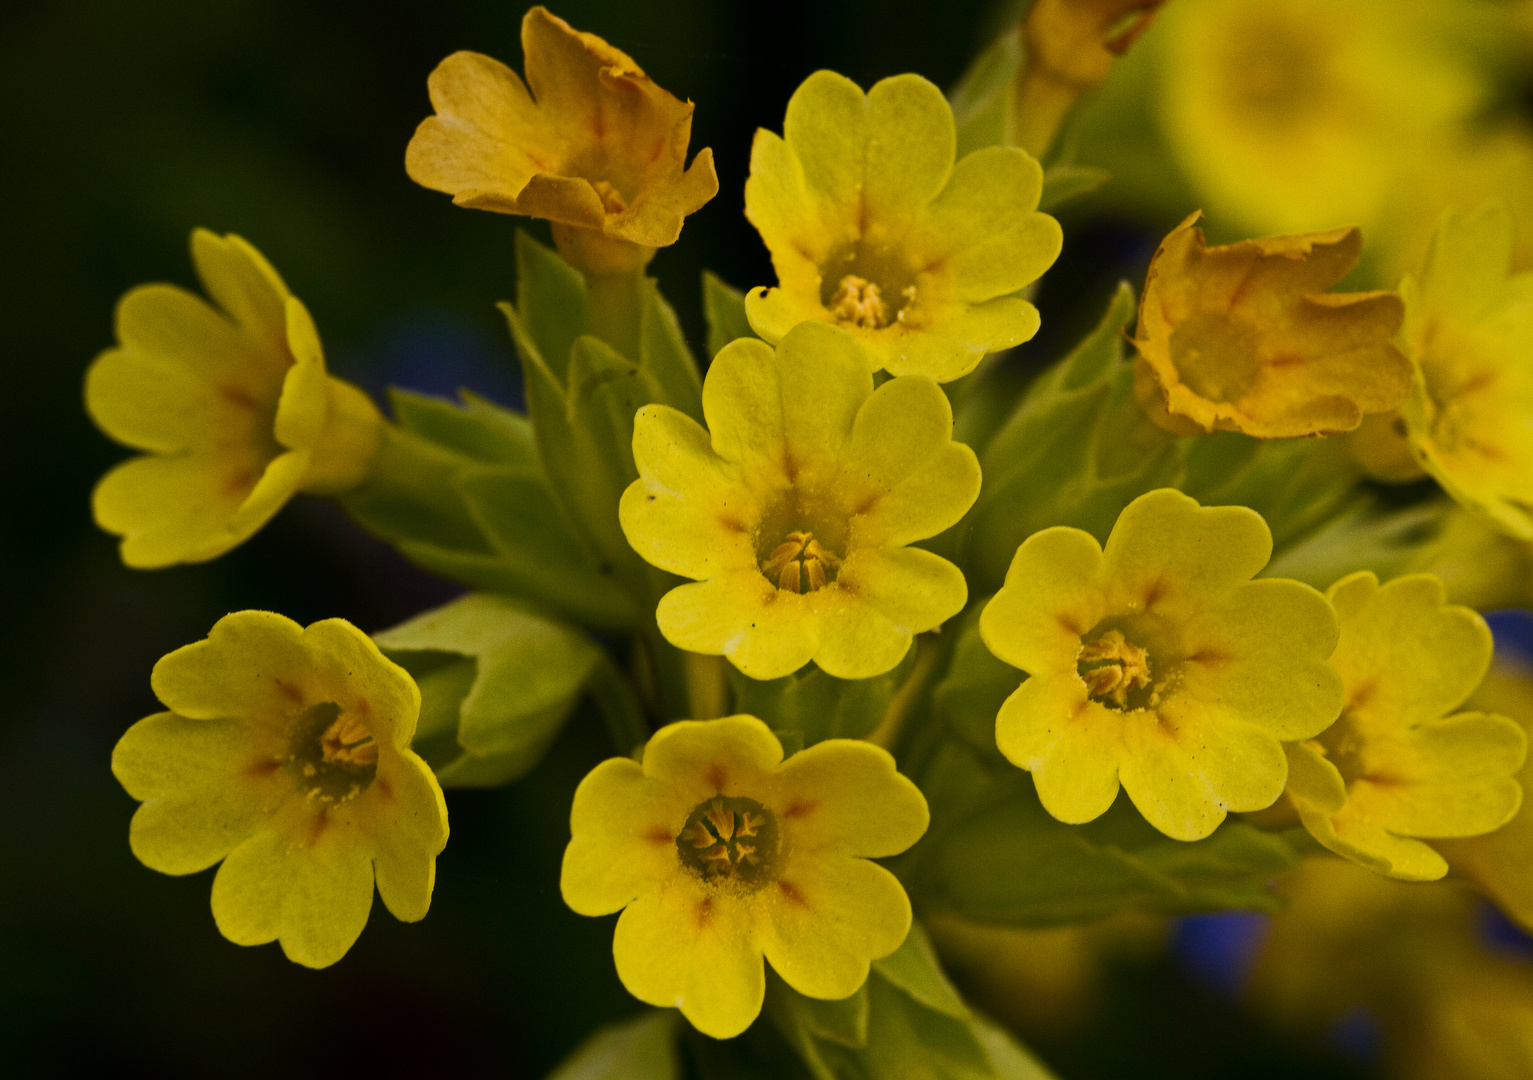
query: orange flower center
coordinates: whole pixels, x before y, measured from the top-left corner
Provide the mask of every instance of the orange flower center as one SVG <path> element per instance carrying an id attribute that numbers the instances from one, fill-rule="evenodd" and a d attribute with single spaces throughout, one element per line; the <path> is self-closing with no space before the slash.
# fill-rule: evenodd
<path id="1" fill-rule="evenodd" d="M 1129 693 L 1150 686 L 1152 680 L 1148 652 L 1128 641 L 1120 630 L 1110 628 L 1094 640 L 1081 646 L 1077 656 L 1077 669 L 1091 697 L 1122 709 L 1127 708 Z"/>
<path id="2" fill-rule="evenodd" d="M 795 531 L 787 534 L 785 540 L 771 551 L 761 563 L 762 572 L 781 589 L 796 593 L 819 590 L 835 579 L 836 572 L 843 560 L 814 539 L 811 532 Z"/>

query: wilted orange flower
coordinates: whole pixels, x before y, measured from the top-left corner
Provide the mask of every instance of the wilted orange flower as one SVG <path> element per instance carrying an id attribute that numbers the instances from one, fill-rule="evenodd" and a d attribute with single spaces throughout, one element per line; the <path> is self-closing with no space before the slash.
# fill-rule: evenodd
<path id="1" fill-rule="evenodd" d="M 526 84 L 509 67 L 483 54 L 460 50 L 443 60 L 427 80 L 435 115 L 421 122 L 406 151 L 406 170 L 418 184 L 451 194 L 456 205 L 549 219 L 561 254 L 582 269 L 598 274 L 630 272 L 644 266 L 656 248 L 676 242 L 685 216 L 706 204 L 719 190 L 710 150 L 704 149 L 685 167 L 693 108 L 653 83 L 631 58 L 595 35 L 579 32 L 540 6 L 529 9 L 521 24 Z"/>
<path id="2" fill-rule="evenodd" d="M 1306 235 L 1273 237 L 1208 248 L 1194 213 L 1167 236 L 1152 261 L 1141 302 L 1137 332 L 1136 393 L 1142 405 L 1160 425 L 1180 435 L 1229 429 L 1264 438 L 1336 433 L 1357 428 L 1364 415 L 1395 409 L 1411 391 L 1412 365 L 1390 341 L 1403 322 L 1403 305 L 1392 292 L 1327 293 L 1358 262 L 1362 237 L 1356 227 Z"/>

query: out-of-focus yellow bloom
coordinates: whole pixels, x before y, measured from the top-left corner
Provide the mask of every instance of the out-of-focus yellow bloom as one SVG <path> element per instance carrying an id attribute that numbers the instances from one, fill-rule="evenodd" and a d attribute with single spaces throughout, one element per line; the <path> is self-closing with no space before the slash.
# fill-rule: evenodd
<path id="1" fill-rule="evenodd" d="M 639 764 L 628 758 L 609 759 L 591 772 L 576 790 L 561 880 L 564 899 L 577 913 L 595 916 L 620 911 L 613 949 L 619 976 L 633 995 L 655 1006 L 677 1007 L 702 1032 L 721 1039 L 737 1035 L 759 1015 L 764 993 L 763 956 L 791 987 L 813 998 L 838 999 L 854 993 L 867 978 L 870 962 L 898 949 L 911 927 L 911 907 L 899 880 L 869 859 L 901 853 L 920 837 L 929 823 L 925 799 L 884 750 L 863 741 L 836 739 L 822 741 L 784 762 L 781 744 L 761 720 L 741 715 L 716 720 L 675 722 L 653 735 Z"/>
<path id="2" fill-rule="evenodd" d="M 1411 446 L 1421 464 L 1459 502 L 1486 513 L 1504 532 L 1523 540 L 1533 540 L 1533 365 L 1528 358 L 1529 341 L 1533 341 L 1533 271 L 1509 274 L 1515 225 L 1505 205 L 1491 204 L 1470 215 L 1451 210 L 1444 215 L 1419 278 L 1407 278 L 1400 290 L 1406 305 L 1404 345 L 1420 371 L 1415 388 L 1402 410 Z"/>
<path id="3" fill-rule="evenodd" d="M 1104 548 L 1085 531 L 1057 526 L 1035 534 L 1020 546 L 1002 588 L 981 614 L 981 635 L 994 655 L 1031 675 L 1002 706 L 996 725 L 997 746 L 1010 761 L 1031 772 L 1041 801 L 1054 817 L 1073 824 L 1093 820 L 1109 808 L 1121 785 L 1150 824 L 1176 839 L 1193 840 L 1209 835 L 1231 810 L 1252 811 L 1271 805 L 1282 792 L 1288 770 L 1280 741 L 1312 737 L 1333 722 L 1341 705 L 1341 680 L 1326 663 L 1337 637 L 1336 617 L 1319 592 L 1298 582 L 1276 579 L 1251 580 L 1271 556 L 1271 534 L 1258 513 L 1243 507 L 1203 508 L 1180 492 L 1164 488 L 1139 497 L 1121 514 Z"/>
<path id="4" fill-rule="evenodd" d="M 288 958 L 314 968 L 339 961 L 361 933 L 371 909 L 374 881 L 388 909 L 400 920 L 419 921 L 429 909 L 436 857 L 449 835 L 445 802 L 432 772 L 410 748 L 421 698 L 408 673 L 384 657 L 369 638 L 343 619 L 319 621 L 306 629 L 278 614 L 245 610 L 219 620 L 207 639 L 170 653 L 155 666 L 151 685 L 170 711 L 149 716 L 129 729 L 114 749 L 112 770 L 131 796 L 144 802 L 133 817 L 129 836 L 135 855 L 150 868 L 175 875 L 197 872 L 222 860 L 212 888 L 213 915 L 222 934 L 242 946 L 279 940 Z"/>
<path id="5" fill-rule="evenodd" d="M 640 475 L 620 500 L 620 521 L 630 543 L 649 563 L 698 582 L 673 589 L 659 603 L 656 618 L 666 638 L 684 650 L 727 657 L 744 675 L 763 680 L 788 675 L 812 659 L 829 674 L 851 680 L 882 674 L 900 662 L 916 634 L 931 629 L 962 610 L 968 591 L 959 568 L 931 552 L 906 546 L 956 524 L 977 497 L 981 473 L 973 451 L 952 440 L 952 413 L 943 391 L 926 377 L 896 377 L 875 390 L 864 352 L 847 333 L 811 321 L 791 330 L 776 349 L 754 339 L 739 339 L 720 351 L 707 373 L 702 396 L 708 431 L 676 409 L 654 404 L 643 407 L 635 419 L 634 456 Z"/>
<path id="6" fill-rule="evenodd" d="M 1105 82 L 1115 61 L 1148 26 L 1163 0 L 1038 0 L 1029 8 L 1021 26 L 1023 62 L 1016 87 L 1013 111 L 1016 143 L 1036 156 L 1043 157 L 1080 94 Z"/>
<path id="7" fill-rule="evenodd" d="M 1453 872 L 1478 886 L 1523 928 L 1533 933 L 1533 808 L 1526 800 L 1514 818 L 1500 829 L 1484 835 L 1461 839 L 1435 841 L 1433 845 L 1446 857 Z M 1526 733 L 1533 730 L 1533 671 L 1510 664 L 1497 664 L 1467 704 L 1471 707 L 1494 711 L 1512 718 Z M 1526 761 L 1518 778 L 1524 789 L 1533 782 L 1533 757 Z"/>
<path id="8" fill-rule="evenodd" d="M 577 267 L 600 275 L 641 269 L 657 248 L 676 242 L 684 219 L 711 199 L 719 189 L 710 149 L 704 149 L 685 167 L 693 108 L 654 84 L 631 58 L 595 35 L 578 32 L 539 5 L 527 11 L 521 26 L 526 83 L 502 63 L 479 53 L 460 51 L 444 59 L 427 80 L 435 115 L 421 122 L 406 151 L 406 170 L 418 184 L 451 194 L 457 205 L 548 219 L 561 254 Z"/>
<path id="9" fill-rule="evenodd" d="M 92 496 L 98 526 L 123 537 L 120 553 L 127 566 L 150 568 L 213 559 L 249 538 L 297 492 L 336 495 L 360 484 L 370 473 L 381 442 L 383 418 L 365 392 L 326 373 L 320 341 L 308 312 L 259 252 L 238 236 L 218 237 L 200 228 L 192 234 L 192 256 L 205 289 L 217 306 L 173 285 L 138 286 L 123 297 L 116 312 L 117 346 L 102 353 L 86 373 L 86 406 L 95 423 L 114 440 L 149 452 L 118 465 L 103 477 Z"/>
<path id="10" fill-rule="evenodd" d="M 1375 871 L 1406 880 L 1433 880 L 1447 873 L 1447 862 L 1419 838 L 1479 835 L 1505 825 L 1521 804 L 1522 790 L 1514 777 L 1526 754 L 1526 740 L 1519 726 L 1504 717 L 1478 713 L 1447 715 L 1469 696 L 1489 665 L 1494 643 L 1484 620 L 1468 608 L 1445 605 L 1443 583 L 1430 575 L 1409 575 L 1381 587 L 1374 573 L 1364 571 L 1340 580 L 1327 593 L 1340 621 L 1341 637 L 1330 663 L 1342 676 L 1347 701 L 1337 722 L 1311 741 L 1286 745 L 1289 761 L 1288 791 L 1307 830 L 1325 847 Z"/>
<path id="11" fill-rule="evenodd" d="M 1208 248 L 1194 213 L 1164 239 L 1152 260 L 1141 301 L 1136 337 L 1136 393 L 1147 412 L 1167 429 L 1180 434 L 1231 430 L 1266 438 L 1332 433 L 1355 429 L 1365 415 L 1396 408 L 1410 391 L 1411 364 L 1390 341 L 1404 314 L 1399 297 L 1388 292 L 1328 293 L 1358 260 L 1362 236 L 1355 228 L 1304 236 L 1273 237 Z"/>
<path id="12" fill-rule="evenodd" d="M 938 88 L 916 74 L 881 80 L 867 94 L 845 77 L 823 70 L 808 77 L 789 101 L 782 137 L 760 129 L 753 144 L 745 210 L 771 252 L 780 285 L 752 290 L 745 304 L 753 330 L 773 343 L 805 319 L 836 323 L 864 344 L 873 370 L 926 375 L 944 383 L 969 372 L 983 356 L 1030 339 L 1040 326 L 1037 308 L 1014 294 L 1037 279 L 1058 258 L 1063 238 L 1058 222 L 1037 210 L 1042 183 L 1041 166 L 1021 148 L 996 146 L 975 151 L 954 165 L 956 137 L 952 110 Z"/>
<path id="13" fill-rule="evenodd" d="M 1211 211 L 1250 232 L 1301 233 L 1353 222 L 1371 231 L 1402 172 L 1478 111 L 1490 94 L 1488 81 L 1454 31 L 1486 5 L 1443 0 L 1354 0 L 1342 5 L 1320 0 L 1179 0 L 1166 8 L 1152 34 L 1161 48 L 1158 114 L 1178 163 Z"/>

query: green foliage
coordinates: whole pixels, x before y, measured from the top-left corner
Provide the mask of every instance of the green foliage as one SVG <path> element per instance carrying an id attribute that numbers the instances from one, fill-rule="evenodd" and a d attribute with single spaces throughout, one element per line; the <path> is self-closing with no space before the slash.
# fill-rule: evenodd
<path id="1" fill-rule="evenodd" d="M 973 61 L 949 96 L 957 126 L 957 154 L 959 158 L 972 151 L 994 145 L 1009 145 L 1012 133 L 1013 81 L 1021 66 L 1023 51 L 1019 35 L 1013 31 L 1000 35 Z"/>
<path id="2" fill-rule="evenodd" d="M 995 657 L 980 637 L 980 614 L 989 598 L 973 601 L 955 629 L 957 639 L 946 671 L 934 688 L 931 699 L 934 716 L 973 749 L 997 761 L 1001 761 L 995 738 L 996 715 L 1005 699 L 1018 688 L 1025 677 L 1024 673 Z"/>
<path id="3" fill-rule="evenodd" d="M 375 636 L 380 648 L 414 675 L 423 695 L 421 713 L 413 747 L 433 768 L 444 787 L 495 786 L 523 776 L 538 762 L 576 703 L 581 692 L 604 659 L 600 649 L 580 631 L 537 614 L 509 597 L 481 593 L 468 595 Z"/>
<path id="4" fill-rule="evenodd" d="M 707 350 L 710 359 L 728 343 L 739 338 L 755 336 L 749 324 L 745 311 L 743 292 L 730 286 L 712 272 L 704 271 L 702 278 L 704 314 L 708 325 Z"/>
<path id="5" fill-rule="evenodd" d="M 896 867 L 921 911 L 952 913 L 981 923 L 1033 927 L 1097 919 L 1127 909 L 1171 915 L 1232 908 L 1275 911 L 1281 903 L 1267 886 L 1273 877 L 1296 864 L 1302 852 L 1283 835 L 1261 831 L 1242 821 L 1228 821 L 1207 839 L 1189 843 L 1170 839 L 1146 823 L 1124 796 L 1100 819 L 1079 827 L 1054 820 L 1038 802 L 1030 776 L 1007 765 L 989 766 L 954 742 L 935 753 L 921 781 L 934 812 L 931 831 Z"/>
<path id="6" fill-rule="evenodd" d="M 765 1012 L 816 1080 L 905 1080 L 911 1078 L 946 1080 L 1049 1080 L 1049 1073 L 996 1026 L 972 1014 L 944 974 L 920 924 L 914 924 L 906 942 L 894 954 L 874 963 L 868 980 L 857 993 L 842 1001 L 822 1001 L 799 995 L 773 974 L 769 977 Z"/>
<path id="7" fill-rule="evenodd" d="M 830 738 L 863 738 L 878 726 L 915 663 L 916 651 L 913 647 L 897 667 L 882 675 L 862 680 L 844 680 L 829 675 L 811 663 L 792 675 L 772 680 L 761 681 L 748 678 L 732 667 L 728 670 L 737 711 L 758 716 L 783 737 L 797 735 L 800 748 Z"/>
<path id="8" fill-rule="evenodd" d="M 399 426 L 387 428 L 378 466 L 367 484 L 340 499 L 348 512 L 366 528 L 390 542 L 419 566 L 477 588 L 523 596 L 563 616 L 604 627 L 626 626 L 636 618 L 633 602 L 584 550 L 564 523 L 535 452 L 532 430 L 527 418 L 464 391 L 461 405 L 396 389 L 389 394 Z"/>
<path id="9" fill-rule="evenodd" d="M 656 596 L 659 576 L 638 558 L 621 532 L 616 507 L 623 490 L 638 476 L 632 457 L 633 416 L 644 404 L 663 403 L 701 419 L 700 379 L 673 312 L 648 279 L 605 283 L 594 298 L 581 276 L 554 253 L 520 232 L 517 239 L 518 303 L 501 303 L 522 361 L 525 389 L 536 446 L 558 507 L 602 572 L 622 576 L 637 597 Z M 637 361 L 618 350 L 625 345 L 638 353 Z M 589 331 L 600 326 L 606 338 Z"/>
<path id="10" fill-rule="evenodd" d="M 1039 208 L 1042 212 L 1051 212 L 1067 201 L 1095 191 L 1104 185 L 1112 176 L 1107 170 L 1091 166 L 1072 164 L 1056 164 L 1046 170 Z"/>
<path id="11" fill-rule="evenodd" d="M 1075 526 L 1104 540 L 1122 509 L 1139 494 L 1173 482 L 1179 470 L 1178 444 L 1143 417 L 1133 398 L 1133 369 L 1123 358 L 1122 330 L 1135 313 L 1134 295 L 1128 284 L 1121 284 L 1100 323 L 1058 364 L 1035 383 L 980 456 L 985 482 L 978 500 L 963 526 L 970 591 L 983 592 L 999 587 L 1018 545 L 1035 531 L 1055 525 Z"/>
<path id="12" fill-rule="evenodd" d="M 674 1010 L 651 1009 L 631 1019 L 603 1026 L 590 1036 L 548 1076 L 548 1080 L 680 1080 L 681 1072 L 677 1043 L 679 1016 Z"/>

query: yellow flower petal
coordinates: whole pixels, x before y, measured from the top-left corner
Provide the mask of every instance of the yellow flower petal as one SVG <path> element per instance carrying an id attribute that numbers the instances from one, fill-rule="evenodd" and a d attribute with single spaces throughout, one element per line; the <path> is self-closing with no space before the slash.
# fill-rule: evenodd
<path id="1" fill-rule="evenodd" d="M 1356 428 L 1365 414 L 1390 411 L 1400 405 L 1411 389 L 1411 364 L 1390 341 L 1404 315 L 1400 299 L 1392 293 L 1328 293 L 1360 257 L 1361 237 L 1357 229 L 1256 240 L 1207 249 L 1195 213 L 1168 235 L 1153 258 L 1142 297 L 1135 343 L 1139 353 L 1136 392 L 1147 404 L 1156 404 L 1202 431 L 1233 430 L 1264 438 L 1327 434 Z"/>
<path id="2" fill-rule="evenodd" d="M 674 842 L 694 804 L 668 794 L 666 789 L 645 776 L 642 767 L 630 759 L 614 759 L 602 763 L 583 779 L 576 792 L 571 813 L 572 840 L 566 850 L 561 871 L 561 892 L 567 904 L 580 915 L 603 915 L 618 911 L 664 878 L 675 862 Z"/>
<path id="3" fill-rule="evenodd" d="M 929 824 L 929 812 L 919 788 L 897 771 L 894 757 L 880 747 L 858 740 L 833 739 L 816 744 L 789 758 L 777 771 L 771 807 L 794 822 L 797 849 L 811 853 L 832 849 L 864 858 L 886 857 L 904 851 L 918 840 Z"/>
<path id="4" fill-rule="evenodd" d="M 1088 701 L 1077 679 L 1038 674 L 1028 679 L 1004 702 L 997 718 L 996 737 L 999 750 L 1013 763 L 1032 772 L 1040 801 L 1052 816 L 1073 825 L 1096 819 L 1111 806 L 1119 791 L 1119 765 L 1122 755 L 1122 723 L 1097 703 Z"/>
<path id="5" fill-rule="evenodd" d="M 793 859 L 780 881 L 776 897 L 770 894 L 760 907 L 758 936 L 765 958 L 790 986 L 809 997 L 840 1000 L 855 992 L 867 979 L 871 959 L 895 952 L 910 931 L 912 916 L 910 902 L 899 882 L 888 870 L 864 859 L 833 855 Z"/>

